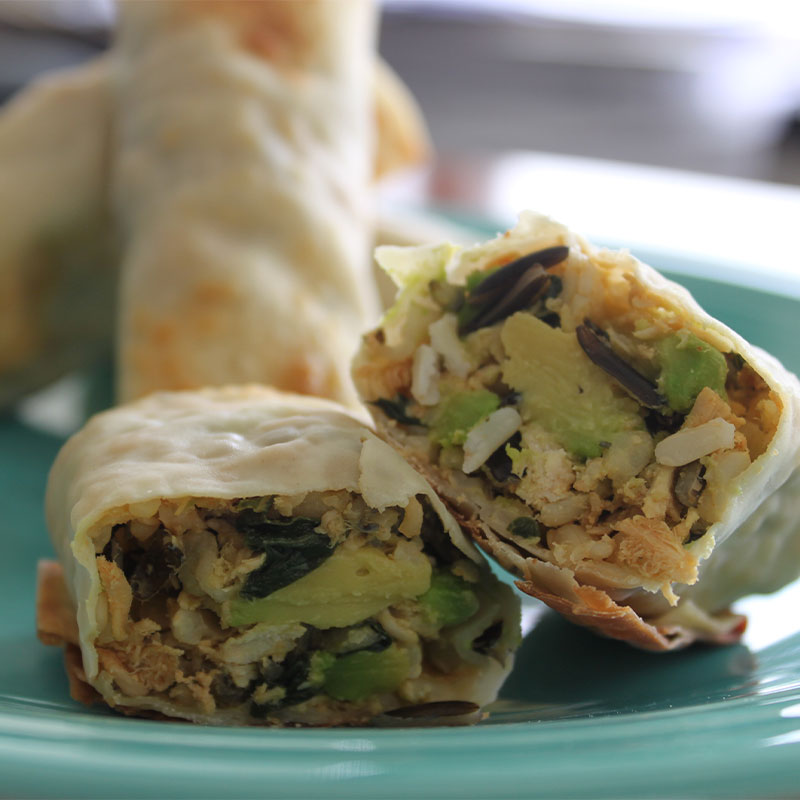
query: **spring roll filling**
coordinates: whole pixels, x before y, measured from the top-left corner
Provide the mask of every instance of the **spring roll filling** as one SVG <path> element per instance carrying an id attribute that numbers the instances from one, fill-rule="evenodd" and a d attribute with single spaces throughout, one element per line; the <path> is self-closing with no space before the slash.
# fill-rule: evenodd
<path id="1" fill-rule="evenodd" d="M 676 601 L 671 582 L 692 584 L 697 578 L 698 551 L 691 547 L 722 514 L 724 496 L 737 476 L 768 448 L 782 411 L 779 398 L 738 354 L 727 352 L 720 338 L 690 321 L 599 252 L 594 263 L 582 252 L 557 244 L 531 253 L 511 252 L 476 263 L 463 286 L 450 281 L 444 271 L 449 251 L 441 250 L 441 268 L 406 290 L 378 330 L 368 336 L 353 374 L 365 400 L 372 403 L 388 431 L 466 518 L 479 516 L 484 524 L 523 559 L 530 556 L 573 570 L 579 581 L 609 589 L 661 591 L 671 603 Z"/>
<path id="2" fill-rule="evenodd" d="M 152 515 L 136 515 L 94 528 L 96 563 L 102 588 L 97 609 L 97 648 L 101 682 L 126 699 L 123 704 L 160 708 L 148 699 L 159 698 L 191 714 L 229 710 L 232 719 L 279 721 L 288 716 L 324 714 L 333 708 L 355 720 L 406 704 L 428 702 L 442 678 L 457 685 L 460 677 L 478 671 L 489 657 L 502 662 L 514 643 L 514 626 L 504 624 L 503 588 L 452 545 L 428 499 L 421 494 L 402 507 L 376 511 L 358 495 L 344 490 L 292 496 L 271 496 L 225 500 L 202 498 L 161 501 Z"/>

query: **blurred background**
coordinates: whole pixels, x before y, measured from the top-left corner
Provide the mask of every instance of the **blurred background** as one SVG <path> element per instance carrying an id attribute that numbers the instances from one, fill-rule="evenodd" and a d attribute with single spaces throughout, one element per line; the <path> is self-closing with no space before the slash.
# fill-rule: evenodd
<path id="1" fill-rule="evenodd" d="M 621 161 L 800 185 L 800 4 L 792 0 L 727 1 L 712 0 L 384 0 L 379 49 L 412 89 L 427 117 L 436 149 L 452 154 L 528 150 Z M 106 0 L 0 0 L 0 97 L 6 97 L 41 71 L 83 60 L 106 47 L 113 9 Z"/>

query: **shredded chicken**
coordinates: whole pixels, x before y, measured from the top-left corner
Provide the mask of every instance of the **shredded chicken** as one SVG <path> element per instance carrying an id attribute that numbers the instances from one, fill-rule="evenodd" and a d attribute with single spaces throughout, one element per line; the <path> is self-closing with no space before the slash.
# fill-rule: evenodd
<path id="1" fill-rule="evenodd" d="M 134 696 L 139 696 L 154 692 L 163 692 L 173 684 L 178 673 L 178 664 L 183 651 L 162 642 L 159 626 L 151 620 L 144 619 L 132 624 L 128 638 L 121 642 L 98 648 L 98 654 L 101 665 L 108 671 L 123 691 Z"/>
<path id="2" fill-rule="evenodd" d="M 102 557 L 98 557 L 96 561 L 98 572 L 105 597 L 105 601 L 108 615 L 107 622 L 108 631 L 111 639 L 118 641 L 126 638 L 128 631 L 129 615 L 133 599 L 132 590 L 122 570 L 115 564 L 108 561 Z"/>

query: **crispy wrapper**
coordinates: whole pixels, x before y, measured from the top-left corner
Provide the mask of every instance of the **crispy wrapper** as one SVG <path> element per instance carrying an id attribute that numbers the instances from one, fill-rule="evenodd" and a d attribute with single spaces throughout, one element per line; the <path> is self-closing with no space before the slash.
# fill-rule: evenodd
<path id="1" fill-rule="evenodd" d="M 378 259 L 401 289 L 378 329 L 367 335 L 352 367 L 356 385 L 383 435 L 429 478 L 482 548 L 519 577 L 518 586 L 573 621 L 650 650 L 675 649 L 697 639 L 723 643 L 737 640 L 745 628 L 744 618 L 728 610 L 731 603 L 748 593 L 774 590 L 800 574 L 800 528 L 795 511 L 800 457 L 800 383 L 776 360 L 706 313 L 687 291 L 628 254 L 596 248 L 557 222 L 526 212 L 512 231 L 470 249 L 449 245 L 380 249 Z"/>
<path id="2" fill-rule="evenodd" d="M 64 446 L 51 471 L 46 498 L 47 521 L 64 573 L 46 562 L 39 568 L 38 627 L 42 642 L 81 647 L 80 665 L 68 649 L 68 666 L 74 697 L 92 699 L 88 687 L 119 711 L 225 724 L 361 724 L 420 705 L 448 702 L 446 722 L 474 721 L 480 708 L 495 698 L 519 640 L 519 606 L 512 589 L 499 581 L 424 479 L 363 424 L 334 403 L 253 386 L 157 394 L 97 415 Z"/>

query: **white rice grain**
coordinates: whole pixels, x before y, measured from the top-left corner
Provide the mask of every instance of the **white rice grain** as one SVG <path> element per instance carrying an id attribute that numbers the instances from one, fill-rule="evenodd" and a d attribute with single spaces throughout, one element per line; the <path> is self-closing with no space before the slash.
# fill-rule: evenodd
<path id="1" fill-rule="evenodd" d="M 733 447 L 735 427 L 730 423 L 719 417 L 697 426 L 682 429 L 666 438 L 656 445 L 655 450 L 656 461 L 663 465 L 673 467 L 680 467 L 720 449 L 729 449 Z"/>
<path id="2" fill-rule="evenodd" d="M 520 416 L 516 409 L 508 406 L 496 410 L 469 431 L 464 444 L 464 459 L 462 469 L 464 473 L 469 474 L 476 470 L 505 442 L 521 427 L 522 421 Z"/>

